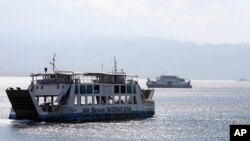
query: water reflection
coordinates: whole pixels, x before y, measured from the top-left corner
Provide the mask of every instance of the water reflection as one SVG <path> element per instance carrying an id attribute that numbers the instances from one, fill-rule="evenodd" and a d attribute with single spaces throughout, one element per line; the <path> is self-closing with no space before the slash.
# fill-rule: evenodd
<path id="1" fill-rule="evenodd" d="M 154 98 L 156 102 L 156 113 L 154 117 L 145 119 L 119 121 L 105 122 L 71 123 L 49 123 L 26 120 L 7 120 L 10 109 L 10 105 L 4 91 L 6 88 L 0 85 L 0 104 L 1 108 L 0 119 L 0 140 L 20 140 L 20 138 L 27 141 L 36 140 L 41 141 L 48 140 L 52 140 L 56 141 L 61 140 L 71 140 L 75 141 L 80 140 L 150 140 L 157 140 L 192 141 L 209 140 L 218 141 L 229 140 L 229 124 L 250 124 L 250 102 L 250 83 L 246 82 L 241 84 L 235 81 L 192 81 L 193 87 L 192 89 L 156 89 Z"/>

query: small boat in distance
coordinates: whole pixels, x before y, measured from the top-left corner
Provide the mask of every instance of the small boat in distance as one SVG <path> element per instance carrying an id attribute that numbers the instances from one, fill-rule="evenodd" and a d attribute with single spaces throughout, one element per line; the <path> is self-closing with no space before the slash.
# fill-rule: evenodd
<path id="1" fill-rule="evenodd" d="M 237 81 L 240 81 L 245 82 L 250 81 L 250 80 L 243 78 L 241 78 Z"/>
<path id="2" fill-rule="evenodd" d="M 156 81 L 152 81 L 148 78 L 146 85 L 150 88 L 192 88 L 191 82 L 190 80 L 186 81 L 185 79 L 181 78 L 180 78 L 177 76 L 166 75 L 162 75 L 158 78 L 157 76 Z"/>
<path id="3" fill-rule="evenodd" d="M 32 80 L 27 89 L 13 88 L 8 88 L 6 92 L 12 106 L 9 118 L 12 119 L 26 119 L 42 121 L 63 122 L 80 122 L 97 121 L 116 120 L 140 118 L 152 117 L 155 113 L 155 104 L 153 100 L 154 89 L 141 89 L 140 85 L 133 78 L 138 76 L 129 75 L 124 72 L 118 72 L 116 68 L 116 62 L 114 58 L 115 67 L 113 72 L 102 72 L 78 73 L 71 71 L 57 71 L 55 68 L 55 60 L 53 57 L 53 71 L 49 73 L 46 67 L 43 73 L 33 74 L 31 76 Z"/>

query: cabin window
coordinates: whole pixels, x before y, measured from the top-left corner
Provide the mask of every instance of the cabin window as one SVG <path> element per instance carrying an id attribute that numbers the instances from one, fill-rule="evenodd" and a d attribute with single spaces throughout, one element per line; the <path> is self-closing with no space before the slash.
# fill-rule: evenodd
<path id="1" fill-rule="evenodd" d="M 38 104 L 41 105 L 44 103 L 44 97 L 38 97 Z"/>
<path id="2" fill-rule="evenodd" d="M 75 85 L 75 94 L 78 94 L 79 93 L 78 86 L 79 85 Z"/>
<path id="3" fill-rule="evenodd" d="M 125 104 L 128 104 L 128 96 L 125 96 Z"/>
<path id="4" fill-rule="evenodd" d="M 106 96 L 101 96 L 101 104 L 105 105 L 107 101 L 106 98 Z"/>
<path id="5" fill-rule="evenodd" d="M 99 85 L 94 85 L 94 93 L 98 94 L 100 91 Z"/>
<path id="6" fill-rule="evenodd" d="M 131 85 L 127 85 L 127 92 L 128 94 L 132 94 L 132 86 Z"/>
<path id="7" fill-rule="evenodd" d="M 136 96 L 133 96 L 133 104 L 137 104 Z"/>
<path id="8" fill-rule="evenodd" d="M 134 84 L 133 89 L 133 94 L 136 94 L 136 86 Z"/>
<path id="9" fill-rule="evenodd" d="M 119 104 L 119 96 L 114 96 L 114 98 L 115 104 Z"/>
<path id="10" fill-rule="evenodd" d="M 64 87 L 64 85 L 62 85 L 62 90 Z"/>
<path id="11" fill-rule="evenodd" d="M 43 89 L 43 85 L 41 85 L 41 89 Z"/>
<path id="12" fill-rule="evenodd" d="M 108 96 L 108 104 L 114 104 L 114 98 L 112 96 Z"/>
<path id="13" fill-rule="evenodd" d="M 93 93 L 92 86 L 93 85 L 87 85 L 87 93 L 89 94 Z"/>
<path id="14" fill-rule="evenodd" d="M 88 105 L 92 105 L 92 96 L 87 96 L 87 103 Z"/>
<path id="15" fill-rule="evenodd" d="M 51 97 L 46 97 L 46 101 L 52 103 Z"/>
<path id="16" fill-rule="evenodd" d="M 40 87 L 37 85 L 36 88 L 37 89 Z"/>
<path id="17" fill-rule="evenodd" d="M 57 98 L 57 96 L 53 96 L 53 105 L 58 105 L 58 102 L 56 102 Z"/>
<path id="18" fill-rule="evenodd" d="M 117 94 L 119 93 L 119 85 L 115 85 L 114 88 L 114 93 Z"/>
<path id="19" fill-rule="evenodd" d="M 126 93 L 126 89 L 125 85 L 121 85 L 121 92 L 122 94 Z"/>
<path id="20" fill-rule="evenodd" d="M 127 102 L 128 104 L 132 104 L 132 97 L 134 96 L 127 96 Z"/>
<path id="21" fill-rule="evenodd" d="M 61 86 L 57 85 L 57 89 L 59 89 L 59 87 Z"/>
<path id="22" fill-rule="evenodd" d="M 125 104 L 126 100 L 126 97 L 125 96 L 121 96 L 121 102 L 120 100 L 121 104 Z"/>
<path id="23" fill-rule="evenodd" d="M 94 99 L 94 104 L 100 104 L 100 96 L 95 96 Z"/>
<path id="24" fill-rule="evenodd" d="M 86 103 L 86 97 L 85 96 L 81 96 L 81 105 L 85 105 Z"/>
<path id="25" fill-rule="evenodd" d="M 78 99 L 76 95 L 75 97 L 74 104 L 75 106 L 79 104 L 78 103 L 77 99 Z"/>
<path id="26" fill-rule="evenodd" d="M 54 78 L 56 78 L 55 75 L 51 75 L 52 80 Z"/>
<path id="27" fill-rule="evenodd" d="M 86 94 L 86 89 L 85 85 L 80 85 L 80 94 Z"/>

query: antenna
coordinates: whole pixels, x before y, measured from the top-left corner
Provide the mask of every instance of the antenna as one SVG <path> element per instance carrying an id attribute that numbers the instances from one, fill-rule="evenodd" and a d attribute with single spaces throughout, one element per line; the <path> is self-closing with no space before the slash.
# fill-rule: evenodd
<path id="1" fill-rule="evenodd" d="M 53 72 L 55 72 L 56 69 L 57 71 L 55 64 L 55 60 L 56 54 L 54 54 L 52 62 L 49 63 L 51 64 L 53 68 Z"/>
<path id="2" fill-rule="evenodd" d="M 102 65 L 101 63 L 102 73 L 103 71 L 103 66 L 104 68 L 103 63 L 103 54 L 102 57 Z"/>
<path id="3" fill-rule="evenodd" d="M 117 70 L 117 64 L 116 57 L 114 57 L 114 71 L 116 74 Z"/>

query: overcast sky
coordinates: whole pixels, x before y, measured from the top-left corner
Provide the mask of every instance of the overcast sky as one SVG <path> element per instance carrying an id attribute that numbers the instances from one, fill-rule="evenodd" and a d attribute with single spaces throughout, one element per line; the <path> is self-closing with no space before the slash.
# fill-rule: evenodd
<path id="1" fill-rule="evenodd" d="M 250 42 L 250 0 L 38 0 L 0 0 L 0 36 L 1 40 L 44 41 L 53 39 L 53 41 L 63 39 L 72 40 L 81 38 L 104 37 L 110 38 L 120 36 L 129 37 L 133 36 L 169 39 L 199 43 L 229 43 Z"/>
<path id="2" fill-rule="evenodd" d="M 119 66 L 130 73 L 134 73 L 145 78 L 149 76 L 154 77 L 164 72 L 171 75 L 179 75 L 186 77 L 197 79 L 233 79 L 246 78 L 250 79 L 250 66 L 248 60 L 250 60 L 250 0 L 0 0 L 0 75 L 26 75 L 42 71 L 44 67 L 48 65 L 54 53 L 57 54 L 58 66 L 60 69 L 85 71 L 99 71 L 102 61 L 105 66 L 105 70 L 112 70 L 111 60 L 115 55 L 119 61 Z"/>

